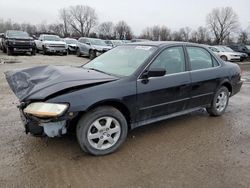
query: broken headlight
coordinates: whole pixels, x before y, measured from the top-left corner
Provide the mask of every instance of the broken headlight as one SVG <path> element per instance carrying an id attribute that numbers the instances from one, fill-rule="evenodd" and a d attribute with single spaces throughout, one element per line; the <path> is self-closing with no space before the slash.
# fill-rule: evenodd
<path id="1" fill-rule="evenodd" d="M 65 113 L 66 109 L 67 111 L 68 105 L 66 104 L 59 104 L 51 103 L 39 102 L 35 102 L 30 104 L 24 109 L 24 113 L 26 113 L 37 117 L 44 118 L 51 118 L 60 116 Z"/>

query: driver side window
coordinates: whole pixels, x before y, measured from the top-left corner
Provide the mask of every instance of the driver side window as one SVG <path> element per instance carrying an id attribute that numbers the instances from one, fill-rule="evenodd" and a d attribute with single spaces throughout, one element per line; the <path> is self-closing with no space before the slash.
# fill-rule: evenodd
<path id="1" fill-rule="evenodd" d="M 180 46 L 176 47 L 171 47 L 166 49 L 162 52 L 160 54 L 154 61 L 151 65 L 150 67 L 153 68 L 163 68 L 166 70 L 166 74 L 172 74 L 182 72 L 186 71 L 185 70 L 185 58 L 183 48 Z"/>

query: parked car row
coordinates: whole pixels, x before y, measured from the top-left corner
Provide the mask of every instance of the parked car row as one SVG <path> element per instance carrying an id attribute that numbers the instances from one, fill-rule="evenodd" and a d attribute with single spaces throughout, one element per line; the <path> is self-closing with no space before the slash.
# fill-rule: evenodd
<path id="1" fill-rule="evenodd" d="M 242 61 L 246 59 L 248 57 L 249 53 L 246 49 L 245 52 L 245 53 L 237 51 L 235 51 L 229 46 L 217 45 L 215 46 L 208 46 L 208 48 L 212 50 L 215 54 L 223 60 L 226 61 Z"/>
<path id="2" fill-rule="evenodd" d="M 11 55 L 14 53 L 30 53 L 30 55 L 36 55 L 36 52 L 41 52 L 45 55 L 51 53 L 58 53 L 63 55 L 72 54 L 76 54 L 78 57 L 83 56 L 88 56 L 91 60 L 95 58 L 101 54 L 106 52 L 115 47 L 123 45 L 127 43 L 136 42 L 144 42 L 149 41 L 144 39 L 121 40 L 104 40 L 93 38 L 82 37 L 77 40 L 73 38 L 69 38 L 61 39 L 58 35 L 41 34 L 37 40 L 34 40 L 34 37 L 30 37 L 28 33 L 23 31 L 9 30 L 4 33 L 0 33 L 0 49 L 5 53 Z M 238 44 L 233 44 L 226 46 L 224 45 L 206 46 L 210 49 L 220 58 L 225 61 L 242 61 L 246 59 L 250 54 L 250 45 Z"/>

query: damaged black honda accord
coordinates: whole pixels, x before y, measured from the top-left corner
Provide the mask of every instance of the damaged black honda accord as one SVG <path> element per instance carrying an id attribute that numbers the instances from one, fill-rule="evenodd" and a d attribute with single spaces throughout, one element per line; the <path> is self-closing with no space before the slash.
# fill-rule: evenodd
<path id="1" fill-rule="evenodd" d="M 242 85 L 240 67 L 236 64 L 222 61 L 204 46 L 190 43 L 174 42 L 142 42 L 117 47 L 80 67 L 64 66 L 43 66 L 13 71 L 9 71 L 5 73 L 9 85 L 20 101 L 19 109 L 27 133 L 34 135 L 42 135 L 50 137 L 61 136 L 71 130 L 76 130 L 77 139 L 82 150 L 93 155 L 104 155 L 116 151 L 126 139 L 128 131 L 137 127 L 188 113 L 203 108 L 212 116 L 219 116 L 224 113 L 228 105 L 229 98 L 239 92 Z"/>

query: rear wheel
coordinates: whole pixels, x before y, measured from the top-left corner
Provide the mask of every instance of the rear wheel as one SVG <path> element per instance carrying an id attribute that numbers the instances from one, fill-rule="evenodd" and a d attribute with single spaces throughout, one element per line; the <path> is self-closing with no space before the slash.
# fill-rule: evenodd
<path id="1" fill-rule="evenodd" d="M 90 50 L 89 54 L 89 58 L 92 60 L 96 58 L 96 52 L 94 50 Z"/>
<path id="2" fill-rule="evenodd" d="M 228 58 L 227 57 L 223 55 L 224 56 L 219 57 L 224 61 L 228 61 Z"/>
<path id="3" fill-rule="evenodd" d="M 81 147 L 84 151 L 93 155 L 104 155 L 109 154 L 117 150 L 122 144 L 125 140 L 127 135 L 128 129 L 127 122 L 125 118 L 120 111 L 115 108 L 108 106 L 104 106 L 102 107 L 98 107 L 90 111 L 82 116 L 77 125 L 77 138 L 79 143 Z"/>
<path id="4" fill-rule="evenodd" d="M 207 108 L 207 112 L 212 116 L 218 116 L 222 115 L 225 111 L 228 105 L 229 99 L 229 92 L 227 88 L 223 86 L 216 92 L 216 94 L 214 96 L 211 106 L 212 107 Z"/>

